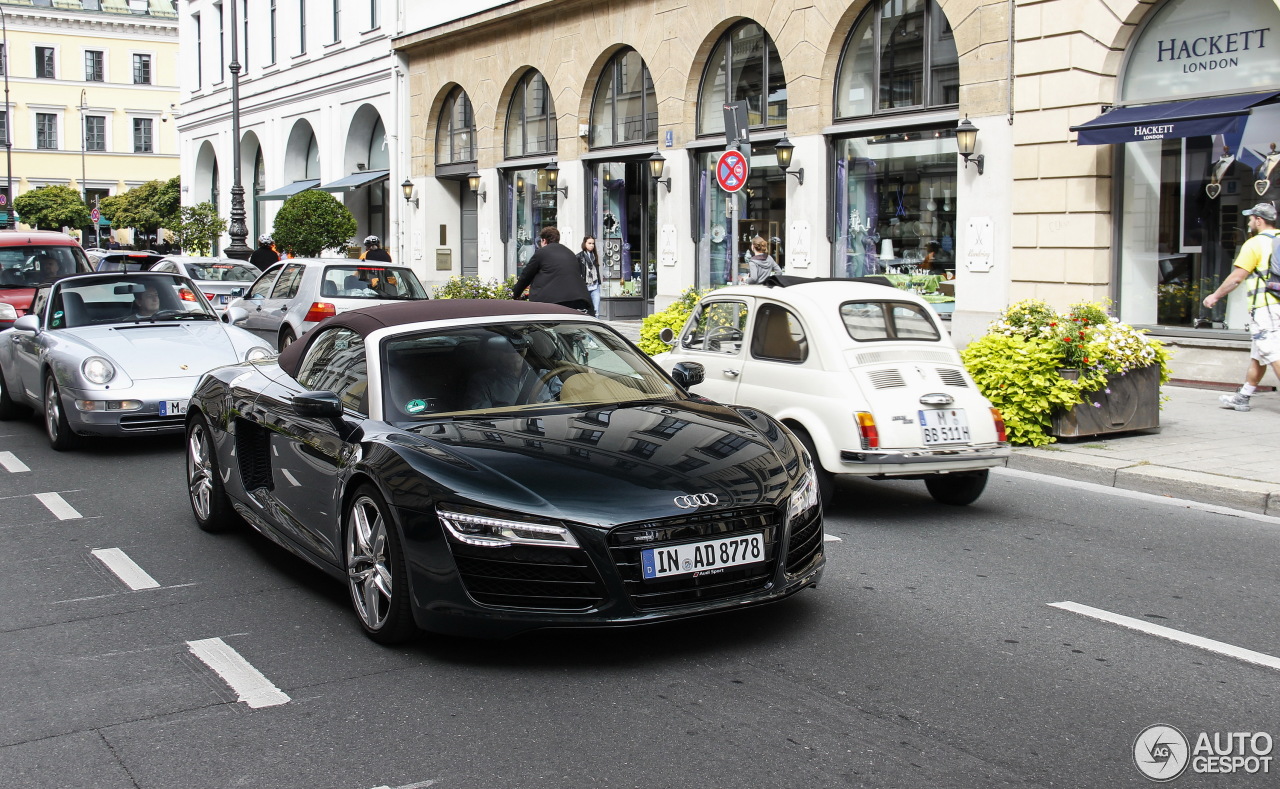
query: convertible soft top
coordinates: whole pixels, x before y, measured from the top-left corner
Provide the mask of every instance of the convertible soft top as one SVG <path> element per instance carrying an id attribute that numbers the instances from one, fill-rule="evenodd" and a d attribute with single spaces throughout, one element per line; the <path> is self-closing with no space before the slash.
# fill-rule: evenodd
<path id="1" fill-rule="evenodd" d="M 342 313 L 325 319 L 298 341 L 291 344 L 278 357 L 278 365 L 291 376 L 295 377 L 308 345 L 323 329 L 336 326 L 346 327 L 364 337 L 382 328 L 428 321 L 439 321 L 496 316 L 543 314 L 581 317 L 583 313 L 577 310 L 553 304 L 497 299 L 439 299 L 435 300 L 414 300 L 368 307 Z"/>

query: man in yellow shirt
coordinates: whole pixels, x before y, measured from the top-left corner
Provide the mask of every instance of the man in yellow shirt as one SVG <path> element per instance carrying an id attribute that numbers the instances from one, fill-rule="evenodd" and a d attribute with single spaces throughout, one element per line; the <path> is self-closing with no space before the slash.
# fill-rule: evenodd
<path id="1" fill-rule="evenodd" d="M 1262 202 L 1241 213 L 1248 218 L 1248 228 L 1254 235 L 1243 244 L 1233 266 L 1233 271 L 1217 289 L 1203 300 L 1204 307 L 1210 308 L 1247 279 L 1250 311 L 1251 355 L 1245 383 L 1237 393 L 1219 396 L 1222 407 L 1246 412 L 1250 410 L 1250 399 L 1269 365 L 1280 378 L 1280 297 L 1267 291 L 1266 287 L 1276 234 L 1277 210 L 1272 203 Z"/>

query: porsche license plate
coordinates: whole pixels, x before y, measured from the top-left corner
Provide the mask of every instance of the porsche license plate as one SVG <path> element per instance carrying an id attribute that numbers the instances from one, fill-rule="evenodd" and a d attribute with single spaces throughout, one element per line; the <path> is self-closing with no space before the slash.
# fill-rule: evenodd
<path id="1" fill-rule="evenodd" d="M 166 416 L 185 415 L 187 412 L 189 400 L 180 400 L 160 401 L 159 406 L 159 416 Z"/>
<path id="2" fill-rule="evenodd" d="M 641 552 L 643 578 L 647 580 L 683 575 L 695 575 L 734 566 L 765 562 L 763 536 L 760 532 L 740 536 L 645 550 Z"/>
<path id="3" fill-rule="evenodd" d="M 965 411 L 961 409 L 933 409 L 919 411 L 919 423 L 921 427 L 925 445 L 964 443 L 970 442 L 970 432 Z"/>

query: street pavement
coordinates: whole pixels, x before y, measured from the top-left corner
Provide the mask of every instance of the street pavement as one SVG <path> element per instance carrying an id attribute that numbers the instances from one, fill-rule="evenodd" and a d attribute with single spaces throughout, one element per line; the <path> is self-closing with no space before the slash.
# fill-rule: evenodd
<path id="1" fill-rule="evenodd" d="M 1224 390 L 1167 385 L 1162 388 L 1163 402 L 1159 430 L 1094 437 L 1037 448 L 1017 447 L 1006 464 L 1009 469 L 1032 472 L 1269 515 L 1280 515 L 1280 392 L 1255 393 L 1248 413 L 1220 408 L 1218 399 Z M 615 321 L 612 325 L 632 340 L 639 339 L 639 321 Z"/>

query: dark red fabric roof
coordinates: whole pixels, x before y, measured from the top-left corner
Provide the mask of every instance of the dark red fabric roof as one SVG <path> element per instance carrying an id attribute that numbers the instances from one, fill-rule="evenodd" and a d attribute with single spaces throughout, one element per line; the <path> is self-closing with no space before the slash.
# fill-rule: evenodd
<path id="1" fill-rule="evenodd" d="M 308 346 L 321 329 L 336 326 L 346 327 L 364 337 L 381 328 L 430 321 L 527 314 L 582 316 L 580 311 L 554 304 L 494 299 L 439 299 L 435 300 L 415 300 L 378 305 L 350 311 L 327 318 L 318 324 L 299 340 L 280 353 L 278 360 L 280 367 L 291 376 L 295 376 Z"/>

